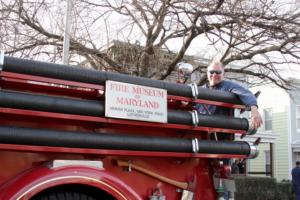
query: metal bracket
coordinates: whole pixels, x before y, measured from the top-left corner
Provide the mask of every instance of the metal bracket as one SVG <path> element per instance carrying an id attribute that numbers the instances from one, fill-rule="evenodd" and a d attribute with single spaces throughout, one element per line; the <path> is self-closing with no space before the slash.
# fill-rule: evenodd
<path id="1" fill-rule="evenodd" d="M 249 143 L 250 150 L 250 154 L 249 152 L 248 158 L 252 159 L 250 158 L 256 158 L 257 157 L 259 153 L 258 144 L 253 143 L 252 145 L 250 144 Z"/>
<path id="2" fill-rule="evenodd" d="M 194 82 L 188 85 L 191 87 L 193 98 L 195 101 L 198 97 L 198 95 L 199 93 L 197 84 Z"/>
<path id="3" fill-rule="evenodd" d="M 199 139 L 195 138 L 193 139 L 192 140 L 192 149 L 193 153 L 198 153 L 199 151 L 199 147 L 198 140 Z"/>
<path id="4" fill-rule="evenodd" d="M 128 172 L 131 172 L 132 171 L 132 167 L 131 160 L 128 160 Z"/>
<path id="5" fill-rule="evenodd" d="M 79 165 L 83 166 L 94 167 L 99 169 L 103 169 L 103 163 L 102 161 L 86 160 L 85 161 L 79 160 L 54 160 L 50 162 L 48 167 L 52 169 L 60 167 L 69 166 Z"/>
<path id="6" fill-rule="evenodd" d="M 194 193 L 186 190 L 184 190 L 182 194 L 181 200 L 193 200 L 194 199 L 193 196 L 194 198 Z"/>
<path id="7" fill-rule="evenodd" d="M 190 111 L 190 112 L 192 116 L 192 122 L 194 127 L 197 127 L 198 125 L 199 119 L 197 110 L 192 110 L 194 111 Z"/>

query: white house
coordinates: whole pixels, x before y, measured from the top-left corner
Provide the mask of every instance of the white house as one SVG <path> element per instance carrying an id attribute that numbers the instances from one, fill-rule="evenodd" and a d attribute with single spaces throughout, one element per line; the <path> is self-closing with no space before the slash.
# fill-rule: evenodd
<path id="1" fill-rule="evenodd" d="M 255 160 L 248 160 L 247 169 L 249 175 L 268 175 L 274 177 L 279 181 L 284 180 L 291 179 L 290 173 L 295 164 L 296 159 L 300 161 L 300 90 L 295 89 L 290 91 L 285 91 L 277 87 L 268 85 L 252 88 L 253 92 L 260 90 L 261 94 L 258 99 L 259 109 L 263 117 L 264 123 L 255 136 L 250 136 L 245 139 L 254 141 L 257 137 L 261 137 L 262 141 L 259 146 L 260 154 Z"/>

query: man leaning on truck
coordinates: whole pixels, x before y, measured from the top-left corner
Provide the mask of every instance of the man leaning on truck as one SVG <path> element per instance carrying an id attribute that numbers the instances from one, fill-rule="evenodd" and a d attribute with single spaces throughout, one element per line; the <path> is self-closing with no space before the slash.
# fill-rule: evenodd
<path id="1" fill-rule="evenodd" d="M 251 91 L 236 83 L 232 81 L 224 79 L 224 65 L 218 61 L 213 61 L 207 68 L 207 76 L 208 82 L 203 87 L 217 90 L 231 92 L 238 96 L 242 103 L 251 108 L 251 119 L 250 126 L 253 130 L 259 128 L 262 124 L 262 118 L 258 110 L 257 102 L 256 98 Z M 219 107 L 213 105 L 209 105 L 197 104 L 195 107 L 199 113 L 204 114 L 214 114 L 229 115 L 233 115 L 232 109 Z"/>

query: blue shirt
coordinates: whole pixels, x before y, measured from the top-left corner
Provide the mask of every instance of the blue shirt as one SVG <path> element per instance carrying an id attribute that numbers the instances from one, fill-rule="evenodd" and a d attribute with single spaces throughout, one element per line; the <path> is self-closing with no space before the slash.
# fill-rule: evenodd
<path id="1" fill-rule="evenodd" d="M 202 87 L 223 91 L 230 92 L 236 94 L 242 102 L 242 103 L 248 107 L 253 106 L 257 106 L 257 102 L 256 98 L 251 91 L 245 88 L 237 83 L 234 82 L 229 80 L 223 80 L 218 84 L 216 85 L 211 87 L 207 84 Z M 233 109 L 222 107 L 218 107 L 213 105 L 209 105 L 197 104 L 195 107 L 199 113 L 204 114 L 214 114 L 229 115 L 233 115 Z"/>

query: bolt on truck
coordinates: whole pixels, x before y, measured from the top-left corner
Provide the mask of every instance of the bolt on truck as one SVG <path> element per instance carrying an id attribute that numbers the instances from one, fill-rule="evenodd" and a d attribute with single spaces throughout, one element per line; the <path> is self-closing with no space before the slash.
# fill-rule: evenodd
<path id="1" fill-rule="evenodd" d="M 234 185 L 230 176 L 230 167 L 222 161 L 231 158 L 242 159 L 253 158 L 258 154 L 257 144 L 234 140 L 226 141 L 211 139 L 210 135 L 219 132 L 233 135 L 237 133 L 244 135 L 251 133 L 247 119 L 230 116 L 218 116 L 198 114 L 189 104 L 201 103 L 240 109 L 245 108 L 236 96 L 230 93 L 215 91 L 199 87 L 195 84 L 188 85 L 161 81 L 115 73 L 88 69 L 7 56 L 2 54 L 0 60 L 0 163 L 0 200 L 208 200 L 223 199 L 226 191 L 233 192 Z M 183 105 L 179 102 L 190 102 Z"/>

